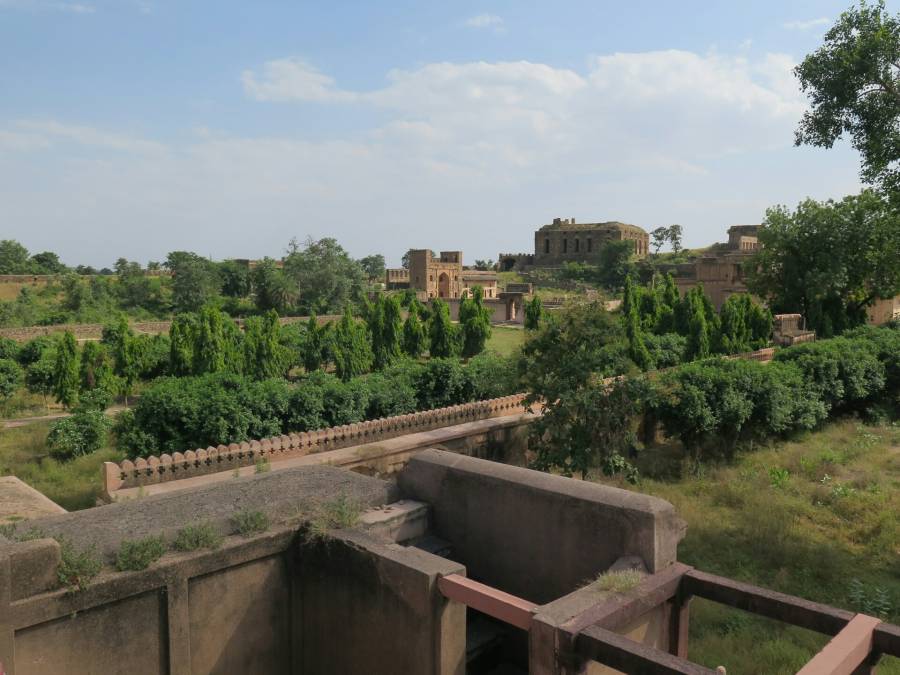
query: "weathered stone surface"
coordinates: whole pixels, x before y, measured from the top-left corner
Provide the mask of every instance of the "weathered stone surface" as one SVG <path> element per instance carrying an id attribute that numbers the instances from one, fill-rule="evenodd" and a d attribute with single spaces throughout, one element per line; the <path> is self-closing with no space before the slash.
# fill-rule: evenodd
<path id="1" fill-rule="evenodd" d="M 0 477 L 0 524 L 6 524 L 66 512 L 63 508 L 35 489 L 13 476 Z"/>

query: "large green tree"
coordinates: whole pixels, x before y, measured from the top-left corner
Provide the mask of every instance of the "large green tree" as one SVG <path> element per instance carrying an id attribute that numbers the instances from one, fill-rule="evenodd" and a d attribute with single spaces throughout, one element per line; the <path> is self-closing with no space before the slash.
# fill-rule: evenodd
<path id="1" fill-rule="evenodd" d="M 810 327 L 826 337 L 865 322 L 867 308 L 880 298 L 890 298 L 900 293 L 900 216 L 887 197 L 868 190 L 840 201 L 817 202 L 809 199 L 803 202 L 792 212 L 782 206 L 769 209 L 759 235 L 762 246 L 747 265 L 748 286 L 753 293 L 765 299 L 776 313 L 799 312 L 805 316 Z"/>
<path id="2" fill-rule="evenodd" d="M 457 355 L 459 349 L 458 328 L 451 322 L 448 305 L 439 298 L 433 298 L 431 305 L 431 317 L 429 323 L 429 355 L 434 358 L 444 358 Z"/>
<path id="3" fill-rule="evenodd" d="M 284 264 L 285 273 L 294 281 L 298 289 L 298 304 L 301 312 L 318 313 L 326 313 L 340 311 L 349 302 L 358 300 L 361 296 L 365 280 L 365 273 L 359 263 L 351 258 L 334 238 L 324 238 L 317 241 L 309 238 L 302 246 L 295 241 L 291 242 Z"/>
<path id="4" fill-rule="evenodd" d="M 264 315 L 247 318 L 244 325 L 243 350 L 244 359 L 243 370 L 244 374 L 254 379 L 261 380 L 276 377 L 283 374 L 287 360 L 280 342 L 280 325 L 277 313 L 272 309 Z"/>
<path id="5" fill-rule="evenodd" d="M 0 240 L 0 274 L 26 274 L 31 271 L 31 267 L 28 250 L 21 244 L 14 240 L 5 239 L 7 240 Z"/>
<path id="6" fill-rule="evenodd" d="M 347 381 L 370 370 L 373 362 L 373 356 L 367 328 L 365 324 L 355 319 L 348 309 L 333 330 L 331 338 L 334 363 L 336 373 L 341 380 Z"/>
<path id="7" fill-rule="evenodd" d="M 811 105 L 803 117 L 796 133 L 796 143 L 829 148 L 845 134 L 849 135 L 852 145 L 861 153 L 861 175 L 864 181 L 892 189 L 900 188 L 900 31 L 900 16 L 893 16 L 886 11 L 883 0 L 871 4 L 864 1 L 841 14 L 833 27 L 826 32 L 822 46 L 804 59 L 795 71 L 804 92 L 808 95 Z"/>
<path id="8" fill-rule="evenodd" d="M 274 259 L 266 257 L 250 272 L 250 279 L 256 306 L 263 311 L 273 310 L 284 313 L 296 302 L 298 296 L 297 285 L 287 276 Z"/>
<path id="9" fill-rule="evenodd" d="M 172 273 L 172 300 L 177 312 L 196 311 L 216 298 L 221 288 L 221 280 L 216 264 L 192 252 L 176 251 L 168 254 L 165 265 Z"/>

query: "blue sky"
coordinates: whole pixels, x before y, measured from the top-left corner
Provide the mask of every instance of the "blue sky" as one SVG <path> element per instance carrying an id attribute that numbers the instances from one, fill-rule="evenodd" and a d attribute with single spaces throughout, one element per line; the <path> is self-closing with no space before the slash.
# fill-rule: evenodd
<path id="1" fill-rule="evenodd" d="M 792 133 L 805 105 L 790 69 L 813 48 L 847 2 L 390 2 L 204 2 L 149 0 L 0 0 L 0 238 L 17 238 L 32 250 L 56 249 L 67 263 L 109 264 L 121 255 L 144 262 L 163 258 L 168 250 L 186 249 L 217 258 L 280 255 L 291 238 L 334 236 L 356 257 L 380 251 L 394 264 L 408 247 L 463 250 L 468 261 L 531 249 L 535 228 L 557 216 L 586 221 L 618 219 L 645 227 L 681 223 L 689 246 L 721 240 L 730 224 L 759 222 L 770 205 L 842 196 L 858 190 L 858 157 L 844 145 L 829 151 L 792 147 Z"/>

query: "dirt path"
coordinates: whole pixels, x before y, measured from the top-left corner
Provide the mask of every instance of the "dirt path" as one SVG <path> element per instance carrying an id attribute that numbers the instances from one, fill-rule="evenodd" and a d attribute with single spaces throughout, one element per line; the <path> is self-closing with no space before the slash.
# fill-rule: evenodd
<path id="1" fill-rule="evenodd" d="M 71 413 L 54 413 L 41 416 L 29 417 L 7 420 L 2 420 L 2 428 L 7 429 L 18 428 L 41 422 L 53 421 L 71 416 Z M 111 416 L 126 409 L 124 405 L 118 405 L 110 407 L 106 410 L 106 414 Z"/>

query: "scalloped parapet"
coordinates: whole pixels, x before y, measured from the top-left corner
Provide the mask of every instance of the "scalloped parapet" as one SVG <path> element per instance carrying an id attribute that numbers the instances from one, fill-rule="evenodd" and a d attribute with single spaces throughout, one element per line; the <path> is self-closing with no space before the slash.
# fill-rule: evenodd
<path id="1" fill-rule="evenodd" d="M 121 463 L 105 462 L 102 471 L 105 493 L 110 498 L 117 490 L 161 483 L 251 466 L 260 460 L 274 462 L 314 453 L 376 442 L 408 434 L 524 412 L 524 393 L 503 397 L 334 427 L 233 443 L 200 449 L 122 461 Z"/>

